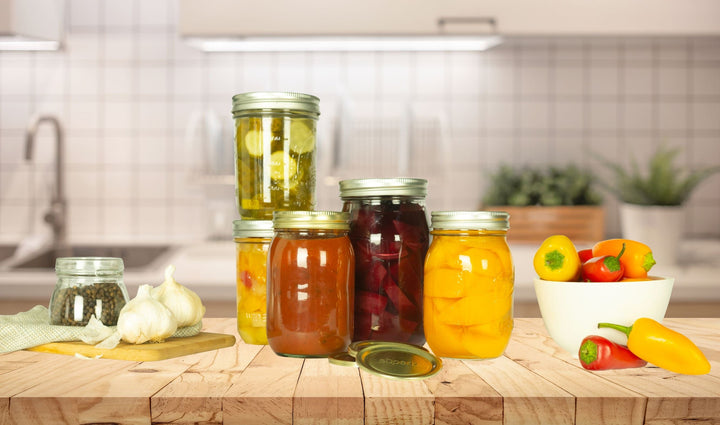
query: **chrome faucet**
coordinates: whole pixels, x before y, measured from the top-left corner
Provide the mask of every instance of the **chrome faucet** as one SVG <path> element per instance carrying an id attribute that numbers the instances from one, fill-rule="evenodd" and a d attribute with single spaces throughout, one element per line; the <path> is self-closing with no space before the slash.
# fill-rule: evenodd
<path id="1" fill-rule="evenodd" d="M 27 128 L 25 142 L 25 157 L 28 161 L 32 159 L 33 151 L 33 147 L 39 125 L 43 122 L 50 122 L 55 128 L 56 149 L 55 160 L 55 184 L 49 211 L 44 215 L 44 220 L 51 225 L 53 232 L 53 243 L 55 248 L 65 248 L 67 245 L 66 237 L 67 223 L 67 205 L 64 192 L 64 137 L 62 127 L 58 119 L 54 116 L 43 115 L 34 117 L 30 121 Z"/>

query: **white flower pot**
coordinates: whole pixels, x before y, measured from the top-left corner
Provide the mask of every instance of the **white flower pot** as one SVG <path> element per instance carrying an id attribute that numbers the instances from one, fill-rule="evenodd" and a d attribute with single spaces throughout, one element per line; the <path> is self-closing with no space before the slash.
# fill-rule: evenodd
<path id="1" fill-rule="evenodd" d="M 684 208 L 680 206 L 646 206 L 630 204 L 620 204 L 620 219 L 623 238 L 639 241 L 649 246 L 657 263 L 669 265 L 676 264 L 678 259 L 679 245 L 684 235 Z"/>

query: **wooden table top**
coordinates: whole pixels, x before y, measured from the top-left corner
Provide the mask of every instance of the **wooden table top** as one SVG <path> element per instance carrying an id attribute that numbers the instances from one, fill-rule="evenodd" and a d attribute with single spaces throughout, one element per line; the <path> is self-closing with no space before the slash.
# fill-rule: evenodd
<path id="1" fill-rule="evenodd" d="M 540 319 L 516 319 L 512 338 L 503 358 L 483 361 L 443 360 L 443 368 L 437 375 L 422 381 L 400 381 L 381 378 L 355 368 L 331 365 L 326 359 L 296 359 L 276 356 L 269 347 L 246 345 L 237 336 L 233 319 L 204 319 L 204 331 L 236 334 L 236 346 L 166 360 L 147 362 L 101 359 L 82 359 L 71 356 L 23 351 L 0 355 L 0 424 L 176 423 L 277 424 L 461 424 L 635 424 L 720 423 L 720 319 L 666 319 L 666 325 L 689 336 L 704 352 L 713 365 L 710 374 L 699 376 L 678 375 L 655 367 L 595 372 L 585 370 L 549 338 Z"/>

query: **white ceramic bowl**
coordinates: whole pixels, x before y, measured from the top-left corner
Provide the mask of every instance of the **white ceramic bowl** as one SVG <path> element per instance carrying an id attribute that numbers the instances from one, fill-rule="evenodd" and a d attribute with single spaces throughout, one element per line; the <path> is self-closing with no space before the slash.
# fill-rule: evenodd
<path id="1" fill-rule="evenodd" d="M 576 357 L 582 340 L 589 335 L 601 335 L 617 343 L 625 345 L 628 341 L 624 333 L 611 329 L 597 329 L 598 322 L 609 322 L 628 326 L 641 317 L 647 317 L 659 321 L 663 320 L 668 306 L 675 278 L 664 278 L 654 280 L 619 282 L 567 282 L 547 281 L 536 278 L 534 282 L 535 291 L 544 323 L 549 334 L 558 345 Z"/>

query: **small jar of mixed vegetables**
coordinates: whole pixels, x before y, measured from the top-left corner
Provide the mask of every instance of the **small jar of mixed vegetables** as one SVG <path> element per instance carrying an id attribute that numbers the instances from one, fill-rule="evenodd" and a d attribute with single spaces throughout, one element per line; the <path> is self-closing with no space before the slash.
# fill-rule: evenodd
<path id="1" fill-rule="evenodd" d="M 506 239 L 510 216 L 504 212 L 462 211 L 431 212 L 433 239 L 425 261 L 424 312 L 425 335 L 429 346 L 436 355 L 443 357 L 470 359 L 487 359 L 501 356 L 508 344 L 513 326 L 514 265 Z"/>
<path id="2" fill-rule="evenodd" d="M 267 344 L 266 323 L 266 298 L 267 288 L 266 283 L 268 251 L 273 234 L 273 225 L 271 220 L 234 220 L 233 225 L 233 233 L 236 249 L 236 290 L 237 312 L 237 327 L 239 334 L 245 343 L 262 345 Z"/>
<path id="3" fill-rule="evenodd" d="M 233 96 L 233 114 L 236 129 L 235 146 L 236 199 L 239 213 L 242 219 L 271 220 L 274 211 L 285 210 L 313 210 L 315 205 L 316 161 L 316 126 L 319 113 L 319 99 L 311 95 L 287 92 L 252 92 Z"/>

